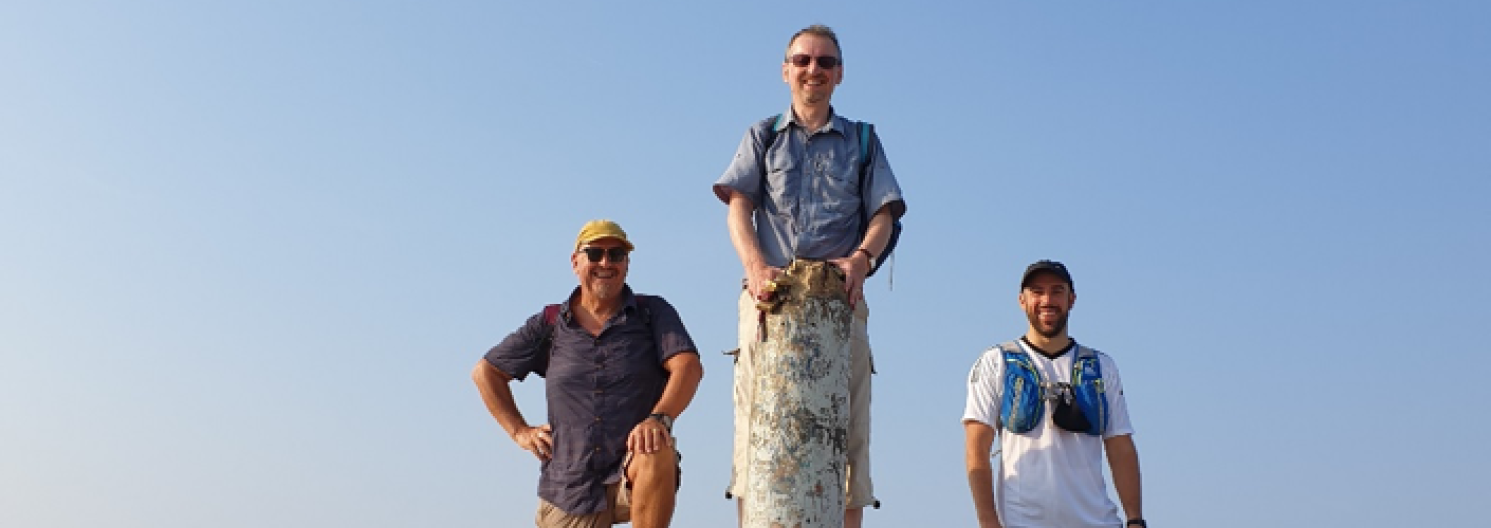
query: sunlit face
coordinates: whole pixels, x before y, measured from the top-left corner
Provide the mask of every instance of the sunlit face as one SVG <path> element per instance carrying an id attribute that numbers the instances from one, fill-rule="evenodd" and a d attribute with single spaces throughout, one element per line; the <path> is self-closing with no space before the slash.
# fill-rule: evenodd
<path id="1" fill-rule="evenodd" d="M 816 59 L 805 66 L 797 66 L 789 60 L 785 61 L 782 66 L 783 80 L 788 84 L 793 96 L 794 103 L 808 105 L 825 104 L 829 102 L 836 86 L 842 81 L 844 67 L 842 63 L 832 68 L 823 68 Z M 787 56 L 789 59 L 796 55 L 806 55 L 812 57 L 828 56 L 840 58 L 839 50 L 832 40 L 826 37 L 812 34 L 802 34 L 790 46 Z"/>
<path id="2" fill-rule="evenodd" d="M 1075 302 L 1075 295 L 1068 283 L 1054 273 L 1040 273 L 1031 278 L 1028 284 L 1021 291 L 1019 298 L 1020 305 L 1027 315 L 1031 328 L 1046 338 L 1054 338 L 1065 334 L 1069 313 Z"/>
<path id="3" fill-rule="evenodd" d="M 609 253 L 614 248 L 625 250 L 625 244 L 618 239 L 605 238 L 585 244 L 571 256 L 573 270 L 578 277 L 582 293 L 601 300 L 609 300 L 620 294 L 624 286 L 629 264 L 630 255 L 614 260 Z M 585 251 L 586 248 L 599 248 L 607 251 L 598 262 L 591 262 Z"/>

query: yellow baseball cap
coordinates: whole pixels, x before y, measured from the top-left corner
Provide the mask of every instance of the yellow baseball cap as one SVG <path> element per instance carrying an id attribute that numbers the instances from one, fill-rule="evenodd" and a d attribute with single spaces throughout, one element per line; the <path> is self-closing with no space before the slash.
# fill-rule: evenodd
<path id="1" fill-rule="evenodd" d="M 619 240 L 624 244 L 628 251 L 632 251 L 636 248 L 628 239 L 626 233 L 616 222 L 609 220 L 593 220 L 586 223 L 580 231 L 576 239 L 575 250 L 578 251 L 581 246 L 594 241 L 606 238 L 614 238 Z"/>

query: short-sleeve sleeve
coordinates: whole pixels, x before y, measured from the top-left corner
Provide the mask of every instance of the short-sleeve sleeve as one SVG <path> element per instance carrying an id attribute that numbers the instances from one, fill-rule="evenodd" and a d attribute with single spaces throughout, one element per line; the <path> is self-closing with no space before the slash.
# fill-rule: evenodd
<path id="1" fill-rule="evenodd" d="M 1110 421 L 1104 434 L 1104 438 L 1133 434 L 1134 432 L 1129 416 L 1121 378 L 1115 362 L 1105 354 L 1100 355 L 1105 392 L 1108 402 Z"/>
<path id="2" fill-rule="evenodd" d="M 535 373 L 542 377 L 546 375 L 546 370 L 549 360 L 549 351 L 542 346 L 546 338 L 552 335 L 552 330 L 543 320 L 543 312 L 532 316 L 521 326 L 488 351 L 484 357 L 493 366 L 517 380 L 524 380 L 529 373 Z"/>
<path id="3" fill-rule="evenodd" d="M 675 355 L 686 352 L 697 353 L 697 348 L 688 333 L 676 309 L 669 303 L 661 297 L 648 297 L 638 300 L 647 304 L 647 309 L 651 312 L 652 328 L 659 355 L 659 362 L 663 363 Z"/>
<path id="4" fill-rule="evenodd" d="M 1002 355 L 997 347 L 987 351 L 976 360 L 969 374 L 967 396 L 963 420 L 980 422 L 997 428 L 1000 410 L 1003 368 Z"/>
<path id="5" fill-rule="evenodd" d="M 728 204 L 732 191 L 739 192 L 748 198 L 757 206 L 763 203 L 764 184 L 763 179 L 766 172 L 764 167 L 762 154 L 765 148 L 769 147 L 764 140 L 767 129 L 759 123 L 747 130 L 732 161 L 724 173 L 713 186 L 714 193 L 724 203 Z"/>
<path id="6" fill-rule="evenodd" d="M 889 163 L 883 147 L 877 134 L 872 133 L 871 142 L 872 161 L 868 173 L 869 180 L 862 204 L 865 218 L 871 217 L 883 207 L 891 204 L 890 212 L 895 220 L 900 218 L 906 213 L 906 205 L 897 179 Z"/>

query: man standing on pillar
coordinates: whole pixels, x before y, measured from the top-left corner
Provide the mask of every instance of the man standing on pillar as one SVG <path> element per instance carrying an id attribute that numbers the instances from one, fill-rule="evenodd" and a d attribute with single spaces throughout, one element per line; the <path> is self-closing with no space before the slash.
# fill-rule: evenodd
<path id="1" fill-rule="evenodd" d="M 479 360 L 472 374 L 487 408 L 515 443 L 542 462 L 538 493 L 540 500 L 536 523 L 539 528 L 602 528 L 629 521 L 639 528 L 661 528 L 670 525 L 681 470 L 671 427 L 693 398 L 703 373 L 697 350 L 674 308 L 660 297 L 635 294 L 625 282 L 634 246 L 618 224 L 600 219 L 583 226 L 569 259 L 580 284 L 563 304 L 551 305 L 532 317 Z M 531 373 L 545 377 L 549 423 L 531 427 L 518 409 L 508 384 Z"/>
<path id="2" fill-rule="evenodd" d="M 971 369 L 964 420 L 967 474 L 980 528 L 1105 528 L 1125 526 L 1144 528 L 1139 462 L 1118 369 L 1110 356 L 1079 344 L 1068 336 L 1067 320 L 1075 301 L 1074 284 L 1065 265 L 1044 259 L 1029 266 L 1022 279 L 1019 302 L 1030 323 L 1024 337 L 987 350 Z M 1107 495 L 1102 465 L 1105 453 L 1125 518 Z M 997 478 L 991 467 L 990 450 L 997 436 L 1001 451 Z"/>
<path id="3" fill-rule="evenodd" d="M 730 166 L 712 188 L 717 197 L 729 206 L 727 221 L 731 239 L 744 268 L 745 279 L 740 301 L 740 348 L 735 367 L 735 441 L 732 480 L 726 496 L 742 496 L 748 469 L 746 448 L 753 395 L 752 349 L 761 339 L 758 303 L 771 297 L 767 285 L 778 278 L 792 261 L 822 261 L 841 274 L 850 308 L 851 350 L 845 515 L 845 526 L 861 526 L 863 506 L 877 505 L 870 476 L 869 440 L 872 361 L 867 334 L 868 309 L 864 301 L 863 284 L 890 242 L 894 224 L 907 209 L 897 181 L 874 129 L 836 114 L 830 103 L 833 93 L 844 77 L 844 58 L 834 31 L 816 24 L 795 33 L 790 40 L 780 72 L 791 93 L 791 104 L 785 113 L 758 122 L 747 131 Z"/>

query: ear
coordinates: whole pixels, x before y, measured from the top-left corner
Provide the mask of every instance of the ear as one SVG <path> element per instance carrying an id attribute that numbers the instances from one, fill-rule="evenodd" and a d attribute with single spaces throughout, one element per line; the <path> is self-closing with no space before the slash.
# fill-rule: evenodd
<path id="1" fill-rule="evenodd" d="M 784 60 L 781 64 L 781 73 L 783 82 L 790 85 L 790 80 L 789 76 L 790 68 L 790 64 Z"/>
<path id="2" fill-rule="evenodd" d="M 846 67 L 842 62 L 838 67 L 836 73 L 836 79 L 834 83 L 836 86 L 842 83 Z"/>

